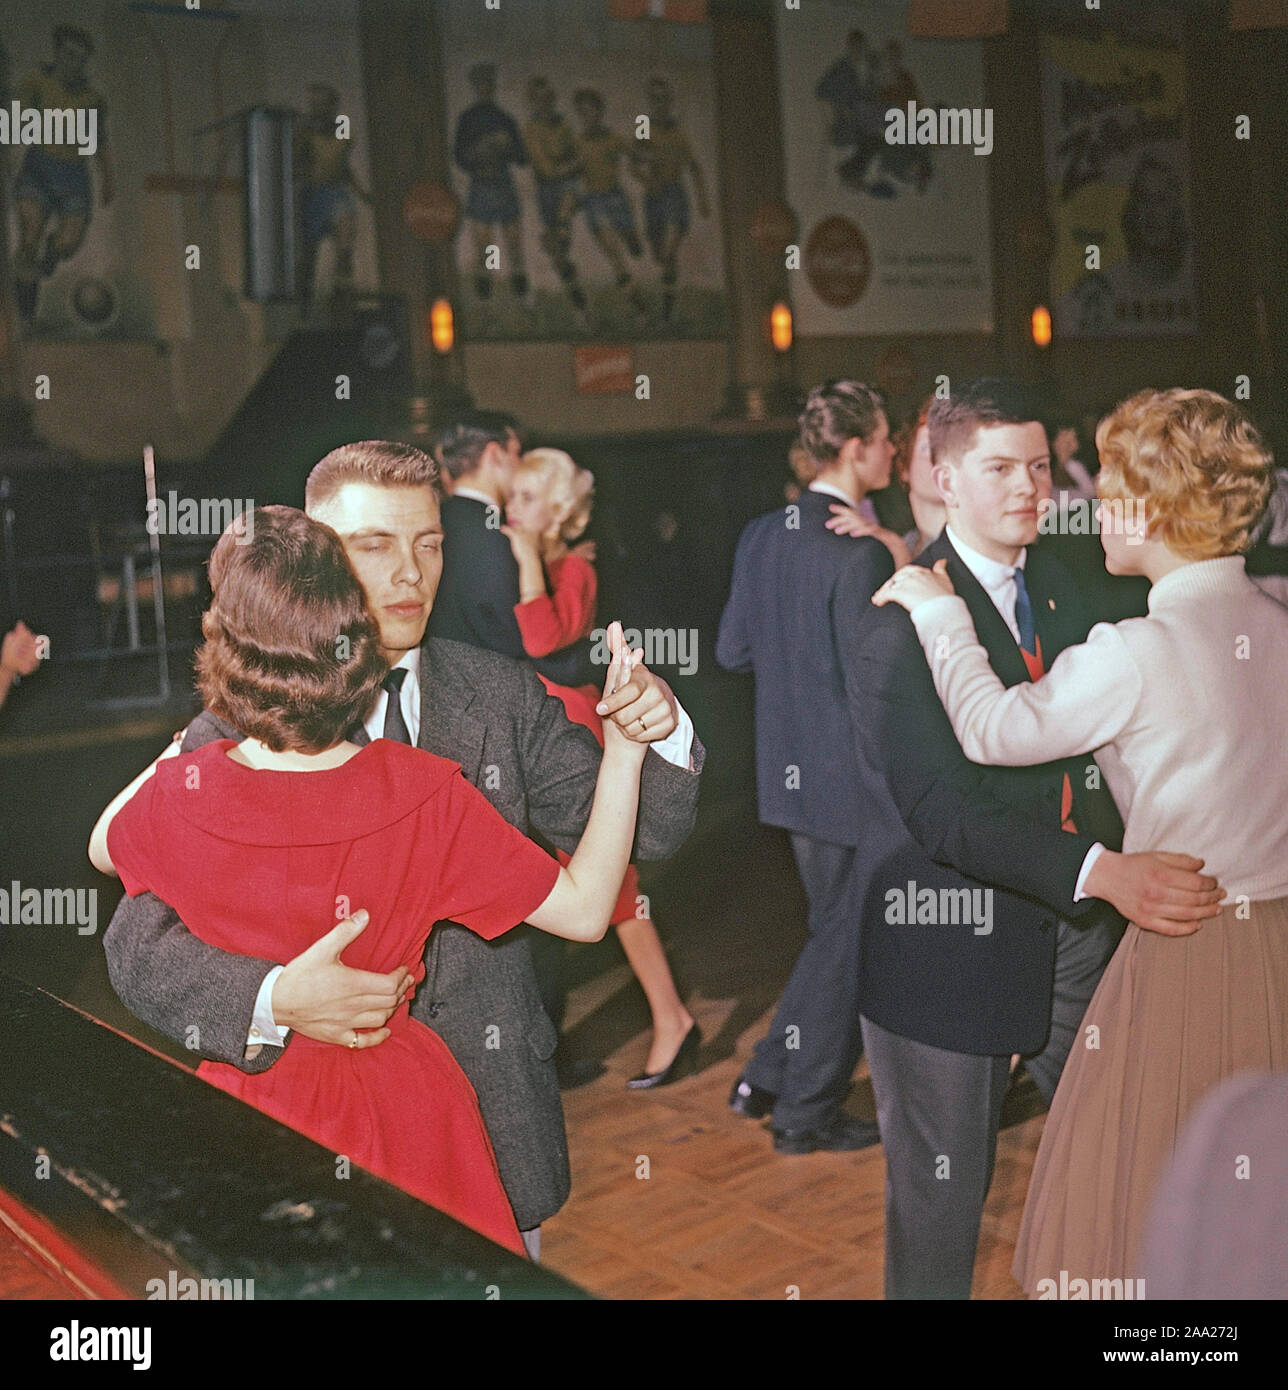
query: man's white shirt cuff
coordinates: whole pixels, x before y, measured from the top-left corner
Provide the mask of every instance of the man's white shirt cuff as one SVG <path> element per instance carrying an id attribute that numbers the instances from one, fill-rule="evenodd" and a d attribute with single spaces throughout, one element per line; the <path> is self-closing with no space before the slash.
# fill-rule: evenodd
<path id="1" fill-rule="evenodd" d="M 1102 843 L 1096 842 L 1088 852 L 1084 860 L 1076 884 L 1073 902 L 1079 902 L 1090 896 L 1084 892 L 1084 884 L 1092 868 L 1106 847 Z"/>
<path id="2" fill-rule="evenodd" d="M 274 985 L 285 966 L 277 965 L 266 974 L 257 995 L 252 1018 L 252 1024 L 248 1037 L 247 1046 L 257 1045 L 284 1046 L 291 1030 L 279 1026 L 275 1020 L 272 1009 L 272 994 Z"/>
<path id="3" fill-rule="evenodd" d="M 692 748 L 694 736 L 694 729 L 691 719 L 678 699 L 676 703 L 677 727 L 666 738 L 650 745 L 654 751 L 666 761 L 689 772 L 693 772 L 692 757 Z"/>

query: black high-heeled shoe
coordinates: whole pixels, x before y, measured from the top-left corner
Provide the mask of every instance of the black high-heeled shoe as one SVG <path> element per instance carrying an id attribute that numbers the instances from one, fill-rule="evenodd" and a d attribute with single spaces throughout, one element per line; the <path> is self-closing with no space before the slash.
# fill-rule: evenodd
<path id="1" fill-rule="evenodd" d="M 654 1073 L 643 1073 L 626 1082 L 628 1089 L 650 1089 L 670 1084 L 696 1069 L 696 1060 L 702 1037 L 699 1026 L 695 1022 L 686 1033 L 672 1061 L 664 1070 Z"/>

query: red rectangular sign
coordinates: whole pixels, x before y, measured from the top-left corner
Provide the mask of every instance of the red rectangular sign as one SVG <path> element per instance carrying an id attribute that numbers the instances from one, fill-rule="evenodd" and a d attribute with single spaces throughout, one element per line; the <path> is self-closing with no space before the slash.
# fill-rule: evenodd
<path id="1" fill-rule="evenodd" d="M 576 389 L 579 394 L 622 394 L 631 392 L 634 386 L 633 364 L 630 348 L 623 346 L 590 345 L 574 347 L 574 364 Z"/>

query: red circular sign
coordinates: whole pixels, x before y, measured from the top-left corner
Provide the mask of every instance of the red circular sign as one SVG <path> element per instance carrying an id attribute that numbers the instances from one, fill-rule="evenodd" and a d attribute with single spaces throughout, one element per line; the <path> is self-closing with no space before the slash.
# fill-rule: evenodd
<path id="1" fill-rule="evenodd" d="M 403 218 L 411 233 L 423 242 L 446 242 L 455 231 L 459 215 L 459 203 L 452 191 L 442 184 L 423 182 L 409 188 L 403 204 Z"/>
<path id="2" fill-rule="evenodd" d="M 840 308 L 849 307 L 861 298 L 869 282 L 872 266 L 871 255 L 864 236 L 857 225 L 842 216 L 832 216 L 818 223 L 811 232 L 804 253 L 804 266 L 810 284 L 817 296 L 828 306 Z"/>
<path id="3" fill-rule="evenodd" d="M 777 257 L 782 256 L 786 246 L 794 240 L 797 225 L 794 213 L 786 204 L 776 201 L 766 201 L 757 207 L 752 217 L 751 236 L 758 249 L 765 255 Z"/>

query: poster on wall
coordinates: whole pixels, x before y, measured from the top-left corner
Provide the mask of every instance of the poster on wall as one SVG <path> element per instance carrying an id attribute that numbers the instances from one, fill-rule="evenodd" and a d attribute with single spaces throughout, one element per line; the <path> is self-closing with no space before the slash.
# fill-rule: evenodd
<path id="1" fill-rule="evenodd" d="M 447 85 L 449 156 L 461 214 L 456 243 L 462 334 L 472 340 L 719 338 L 728 330 L 717 196 L 717 168 L 710 32 L 705 24 L 616 18 L 604 0 L 535 0 L 485 11 L 473 0 L 445 0 L 438 11 Z"/>
<path id="2" fill-rule="evenodd" d="M 377 284 L 355 0 L 247 0 L 232 10 L 192 11 L 181 5 L 122 8 L 105 0 L 50 0 L 37 11 L 8 8 L 0 19 L 0 77 L 6 79 L 0 133 L 0 175 L 5 183 L 5 245 L 19 331 L 29 339 L 156 339 L 159 301 L 173 297 L 173 265 L 188 243 L 196 244 L 206 267 L 223 267 L 228 295 L 241 295 L 241 245 L 220 247 L 220 235 L 240 235 L 240 217 L 220 218 L 212 195 L 241 199 L 241 127 L 227 116 L 260 105 L 294 112 L 293 172 L 299 297 L 306 312 L 336 291 Z"/>
<path id="3" fill-rule="evenodd" d="M 1067 338 L 1189 334 L 1196 328 L 1183 59 L 1180 49 L 1121 42 L 1108 34 L 1096 41 L 1048 35 L 1042 45 L 1043 128 L 1049 215 L 1056 232 L 1051 286 L 1055 332 Z"/>
<path id="4" fill-rule="evenodd" d="M 987 171 L 993 148 L 993 113 L 984 106 L 981 45 L 974 41 L 909 39 L 906 0 L 872 0 L 861 7 L 835 0 L 818 0 L 797 10 L 777 9 L 777 43 L 788 199 L 799 217 L 801 266 L 791 280 L 797 332 L 807 336 L 958 332 L 986 333 L 992 330 L 992 290 Z"/>
<path id="5" fill-rule="evenodd" d="M 21 333 L 74 339 L 93 336 L 148 337 L 153 326 L 149 285 L 133 269 L 124 244 L 134 207 L 128 190 L 121 196 L 121 165 L 114 137 L 122 99 L 120 76 L 99 50 L 105 29 L 101 5 L 51 4 L 43 13 L 46 24 L 18 23 L 12 14 L 0 36 L 7 67 L 3 172 L 8 213 L 7 248 L 14 305 Z"/>

